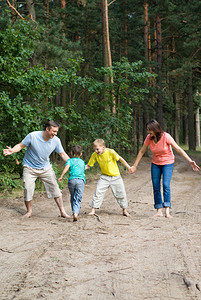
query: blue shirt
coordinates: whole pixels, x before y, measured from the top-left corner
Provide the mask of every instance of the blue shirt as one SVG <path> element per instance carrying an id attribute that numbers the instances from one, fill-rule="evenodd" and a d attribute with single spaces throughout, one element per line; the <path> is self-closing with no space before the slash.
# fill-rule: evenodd
<path id="1" fill-rule="evenodd" d="M 69 172 L 69 179 L 67 180 L 76 179 L 81 179 L 85 181 L 85 162 L 81 159 L 77 157 L 73 157 L 75 158 L 68 159 L 65 165 L 70 165 Z"/>
<path id="2" fill-rule="evenodd" d="M 37 169 L 42 169 L 47 167 L 50 165 L 50 161 L 49 157 L 53 151 L 60 153 L 64 152 L 60 139 L 56 136 L 55 136 L 47 141 L 44 140 L 42 135 L 42 131 L 35 131 L 30 133 L 23 139 L 22 144 L 26 146 L 27 146 L 27 148 L 23 161 L 23 165 L 26 166 Z"/>

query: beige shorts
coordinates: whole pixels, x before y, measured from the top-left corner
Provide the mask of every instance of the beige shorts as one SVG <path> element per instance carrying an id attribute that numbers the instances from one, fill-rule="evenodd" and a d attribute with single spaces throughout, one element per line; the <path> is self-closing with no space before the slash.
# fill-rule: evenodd
<path id="1" fill-rule="evenodd" d="M 54 171 L 51 165 L 44 169 L 35 169 L 25 166 L 24 166 L 23 170 L 23 174 L 24 194 L 24 201 L 31 201 L 33 198 L 35 187 L 35 182 L 38 177 L 42 182 L 46 190 L 47 196 L 49 198 L 54 198 L 59 197 L 62 195 L 59 187 L 57 181 Z"/>

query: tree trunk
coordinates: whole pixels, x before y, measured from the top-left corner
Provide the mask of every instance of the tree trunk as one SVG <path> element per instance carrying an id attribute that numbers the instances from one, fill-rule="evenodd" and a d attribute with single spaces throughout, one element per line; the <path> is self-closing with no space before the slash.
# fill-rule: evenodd
<path id="1" fill-rule="evenodd" d="M 182 121 L 183 136 L 183 140 L 182 142 L 186 145 L 188 145 L 188 120 L 186 116 L 183 116 Z"/>
<path id="2" fill-rule="evenodd" d="M 156 32 L 157 50 L 157 75 L 158 73 L 157 82 L 158 89 L 157 102 L 156 113 L 157 119 L 163 129 L 163 106 L 162 87 L 162 39 L 161 24 L 161 20 L 157 14 L 156 21 Z"/>
<path id="3" fill-rule="evenodd" d="M 67 91 L 67 88 L 65 84 L 63 87 L 62 85 L 61 92 L 61 105 L 62 107 L 66 108 Z M 61 138 L 62 144 L 64 148 L 65 151 L 66 149 L 66 145 L 67 147 L 66 140 L 66 131 L 64 127 L 62 125 L 61 127 Z M 65 125 L 65 120 L 61 120 L 62 124 Z"/>
<path id="4" fill-rule="evenodd" d="M 67 8 L 66 7 L 66 0 L 60 0 L 60 7 L 63 9 Z"/>
<path id="5" fill-rule="evenodd" d="M 112 68 L 111 50 L 110 47 L 109 30 L 108 11 L 108 7 L 107 0 L 101 0 L 102 6 L 102 28 L 103 46 L 103 59 L 104 67 L 108 67 Z M 108 83 L 113 83 L 113 77 L 105 76 L 104 75 L 104 79 L 105 83 L 110 84 Z M 116 102 L 114 97 L 112 94 L 113 101 L 113 105 L 112 110 L 114 114 L 116 111 Z"/>
<path id="6" fill-rule="evenodd" d="M 145 58 L 148 63 L 149 57 L 149 38 L 148 23 L 148 3 L 145 3 L 144 6 L 144 46 L 145 52 L 144 50 L 145 56 Z"/>
<path id="7" fill-rule="evenodd" d="M 66 6 L 66 0 L 60 0 L 60 6 L 62 10 L 65 10 Z M 65 29 L 65 22 L 64 24 L 65 18 L 66 16 L 64 12 L 62 12 L 61 16 L 62 20 L 63 30 Z"/>
<path id="8" fill-rule="evenodd" d="M 189 150 L 196 150 L 195 135 L 194 118 L 194 105 L 193 101 L 192 84 L 192 70 L 189 70 L 188 79 L 188 132 L 189 146 Z"/>
<path id="9" fill-rule="evenodd" d="M 12 20 L 11 25 L 13 26 L 14 23 L 16 18 L 15 19 L 16 14 L 13 9 L 12 11 Z M 15 0 L 12 0 L 12 6 L 15 7 Z"/>
<path id="10" fill-rule="evenodd" d="M 124 15 L 124 33 L 125 37 L 124 42 L 124 51 L 125 57 L 128 57 L 128 17 L 127 4 L 127 0 L 124 0 L 124 8 L 125 6 Z"/>
<path id="11" fill-rule="evenodd" d="M 31 20 L 36 21 L 36 15 L 35 11 L 34 2 L 33 0 L 26 0 L 26 2 L 29 13 Z"/>
<path id="12" fill-rule="evenodd" d="M 200 121 L 199 112 L 199 108 L 197 108 L 196 113 L 196 146 L 199 147 L 200 147 Z"/>
<path id="13" fill-rule="evenodd" d="M 109 32 L 108 12 L 108 9 L 107 0 L 101 0 L 102 2 L 102 25 L 103 43 L 103 59 L 104 67 L 112 67 L 111 51 L 110 47 Z"/>
<path id="14" fill-rule="evenodd" d="M 173 97 L 174 101 L 176 110 L 175 115 L 175 139 L 176 143 L 180 144 L 179 143 L 179 139 L 180 125 L 180 102 L 178 98 L 177 100 L 177 96 L 175 92 L 173 95 Z"/>
<path id="15" fill-rule="evenodd" d="M 150 63 L 151 55 L 149 58 L 149 46 L 150 48 L 149 39 L 149 27 L 148 8 L 148 3 L 144 3 L 144 51 L 145 59 L 147 63 L 147 68 L 150 72 Z M 149 120 L 148 117 L 147 105 L 146 104 L 142 106 L 143 110 L 143 122 L 142 126 L 143 140 L 145 139 L 147 135 L 147 131 L 146 124 Z M 150 101 L 149 100 L 149 96 L 147 95 L 145 95 L 146 102 Z M 146 83 L 146 87 L 148 88 L 148 83 Z"/>
<path id="16" fill-rule="evenodd" d="M 49 4 L 49 0 L 46 0 L 46 14 L 47 28 L 49 28 L 49 19 L 50 15 Z"/>

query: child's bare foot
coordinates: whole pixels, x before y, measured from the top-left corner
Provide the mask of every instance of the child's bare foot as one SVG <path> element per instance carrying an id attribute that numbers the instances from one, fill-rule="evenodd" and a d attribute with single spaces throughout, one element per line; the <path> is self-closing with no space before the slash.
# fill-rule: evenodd
<path id="1" fill-rule="evenodd" d="M 132 216 L 127 212 L 127 210 L 126 209 L 123 209 L 123 216 L 130 217 Z"/>
<path id="2" fill-rule="evenodd" d="M 32 215 L 32 211 L 31 212 L 27 212 L 24 216 L 23 214 L 23 218 L 30 218 Z"/>
<path id="3" fill-rule="evenodd" d="M 74 213 L 73 216 L 73 220 L 75 223 L 78 219 L 78 214 Z"/>
<path id="4" fill-rule="evenodd" d="M 91 213 L 90 211 L 89 215 L 95 215 L 95 208 L 92 208 Z"/>

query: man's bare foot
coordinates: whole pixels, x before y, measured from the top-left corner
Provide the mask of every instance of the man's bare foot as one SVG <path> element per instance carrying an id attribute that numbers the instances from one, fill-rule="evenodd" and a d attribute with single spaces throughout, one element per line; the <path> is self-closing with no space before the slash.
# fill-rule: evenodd
<path id="1" fill-rule="evenodd" d="M 91 211 L 89 214 L 90 215 L 95 215 L 95 209 L 93 207 Z"/>
<path id="2" fill-rule="evenodd" d="M 123 209 L 123 216 L 130 217 L 132 216 L 127 212 L 127 210 L 126 209 Z"/>
<path id="3" fill-rule="evenodd" d="M 73 220 L 75 223 L 78 219 L 78 214 L 74 213 L 73 216 Z"/>
<path id="4" fill-rule="evenodd" d="M 23 218 L 30 218 L 32 216 L 32 212 L 27 212 L 24 216 L 23 214 Z"/>
<path id="5" fill-rule="evenodd" d="M 66 218 L 72 218 L 66 213 L 61 213 L 61 217 Z"/>

